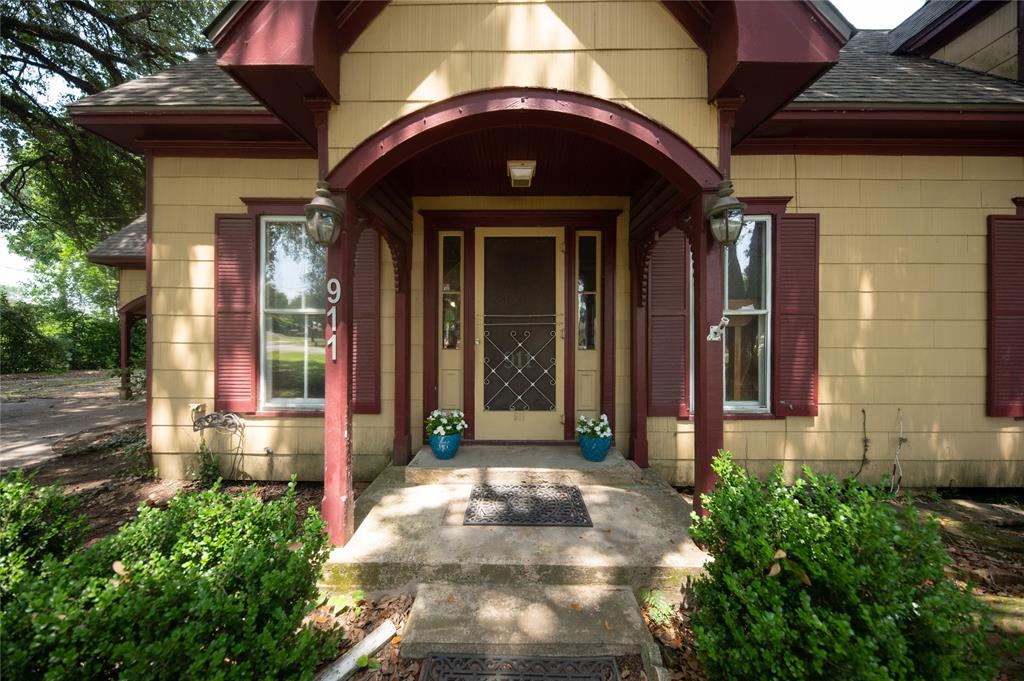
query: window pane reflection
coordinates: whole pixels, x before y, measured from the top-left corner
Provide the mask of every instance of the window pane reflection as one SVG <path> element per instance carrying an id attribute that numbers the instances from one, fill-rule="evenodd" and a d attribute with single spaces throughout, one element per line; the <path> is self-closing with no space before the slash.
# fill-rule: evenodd
<path id="1" fill-rule="evenodd" d="M 764 404 L 763 388 L 766 384 L 765 367 L 765 357 L 766 343 L 765 331 L 766 317 L 762 315 L 731 315 L 729 324 L 725 330 L 724 365 L 725 401 Z"/>
<path id="2" fill-rule="evenodd" d="M 592 293 L 578 294 L 577 347 L 581 349 L 595 349 L 596 327 L 596 315 L 597 295 Z"/>
<path id="3" fill-rule="evenodd" d="M 761 309 L 765 308 L 764 293 L 764 280 L 766 223 L 761 220 L 747 220 L 744 225 L 735 244 L 726 249 L 727 259 L 726 269 L 727 274 L 728 310 Z"/>
<path id="4" fill-rule="evenodd" d="M 577 349 L 592 350 L 596 348 L 596 325 L 598 300 L 597 291 L 597 236 L 579 236 L 577 243 L 577 306 L 578 310 L 577 327 Z"/>
<path id="5" fill-rule="evenodd" d="M 458 236 L 443 236 L 441 240 L 441 258 L 442 264 L 441 293 L 442 349 L 458 349 L 461 339 L 461 330 L 462 246 L 462 238 Z"/>
<path id="6" fill-rule="evenodd" d="M 268 221 L 265 226 L 265 239 L 264 306 L 268 310 L 323 308 L 325 294 L 326 270 L 326 249 L 312 241 L 306 234 L 303 221 Z"/>
<path id="7" fill-rule="evenodd" d="M 324 325 L 322 316 L 284 313 L 266 314 L 265 345 L 265 357 L 267 368 L 267 400 L 291 400 L 324 399 L 324 376 L 325 358 Z"/>

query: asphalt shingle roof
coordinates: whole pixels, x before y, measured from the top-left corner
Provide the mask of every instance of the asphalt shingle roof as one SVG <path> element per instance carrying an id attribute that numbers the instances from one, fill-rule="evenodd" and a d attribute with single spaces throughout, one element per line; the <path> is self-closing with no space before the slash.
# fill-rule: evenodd
<path id="1" fill-rule="evenodd" d="M 172 66 L 162 71 L 121 84 L 77 101 L 71 106 L 75 108 L 100 107 L 188 107 L 207 108 L 234 107 L 265 108 L 216 64 L 216 55 L 210 54 L 200 56 L 188 62 Z"/>
<path id="2" fill-rule="evenodd" d="M 87 253 L 88 259 L 93 260 L 132 258 L 145 259 L 146 250 L 147 228 L 146 214 L 144 213 L 127 225 L 110 236 Z"/>
<path id="3" fill-rule="evenodd" d="M 939 19 L 948 12 L 952 11 L 962 4 L 961 0 L 930 0 L 888 33 L 888 45 L 889 51 L 896 51 L 923 30 Z"/>
<path id="4" fill-rule="evenodd" d="M 979 73 L 923 57 L 894 55 L 889 53 L 889 30 L 860 30 L 841 51 L 839 62 L 793 101 L 797 104 L 838 103 L 938 105 L 1024 105 L 1024 83 Z"/>

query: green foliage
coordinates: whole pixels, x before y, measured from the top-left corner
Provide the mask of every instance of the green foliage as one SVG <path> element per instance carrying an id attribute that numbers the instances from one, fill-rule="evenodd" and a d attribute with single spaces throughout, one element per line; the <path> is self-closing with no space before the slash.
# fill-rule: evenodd
<path id="1" fill-rule="evenodd" d="M 21 301 L 10 301 L 6 292 L 0 292 L 0 372 L 11 373 L 56 371 L 65 368 L 67 364 L 62 345 L 57 339 L 47 336 L 40 328 L 42 313 L 37 306 Z"/>
<path id="2" fill-rule="evenodd" d="M 205 438 L 201 433 L 199 447 L 196 458 L 190 473 L 199 483 L 202 488 L 210 488 L 221 480 L 217 455 L 211 451 L 206 442 Z"/>
<path id="3" fill-rule="evenodd" d="M 711 679 L 864 679 L 991 680 L 995 673 L 994 662 L 985 644 L 985 617 L 977 618 L 983 608 L 972 594 L 962 592 L 943 576 L 947 560 L 934 519 L 919 516 L 909 501 L 897 511 L 884 491 L 852 481 L 842 482 L 804 470 L 804 478 L 787 487 L 778 468 L 765 483 L 750 477 L 726 453 L 715 460 L 713 468 L 722 480 L 704 504 L 710 515 L 696 520 L 691 534 L 714 558 L 694 587 L 697 609 L 692 621 L 699 655 Z"/>
<path id="4" fill-rule="evenodd" d="M 338 630 L 322 631 L 303 623 L 318 602 L 317 579 L 328 552 L 323 522 L 313 509 L 300 527 L 298 523 L 294 480 L 284 498 L 263 504 L 252 490 L 236 498 L 214 490 L 176 496 L 165 509 L 141 507 L 139 516 L 111 536 L 60 564 L 52 563 L 44 575 L 24 581 L 3 614 L 3 636 L 0 646 L 4 678 L 41 679 L 204 679 L 307 678 L 338 642 Z"/>
<path id="5" fill-rule="evenodd" d="M 86 521 L 78 512 L 78 501 L 65 495 L 63 488 L 58 486 L 37 486 L 32 483 L 32 476 L 13 468 L 0 479 L 0 598 L 5 602 L 20 583 L 41 568 L 46 558 L 63 559 L 79 547 L 87 527 Z"/>
<path id="6" fill-rule="evenodd" d="M 327 605 L 333 608 L 338 613 L 350 612 L 354 615 L 358 616 L 361 612 L 361 604 L 365 598 L 364 592 L 360 590 L 356 590 L 346 594 L 337 594 L 330 597 L 327 602 Z"/>
<path id="7" fill-rule="evenodd" d="M 641 591 L 641 600 L 646 608 L 649 619 L 658 626 L 666 627 L 670 625 L 673 620 L 675 609 L 662 592 L 656 590 L 652 591 L 646 589 Z"/>
<path id="8" fill-rule="evenodd" d="M 381 665 L 379 659 L 370 659 L 366 654 L 361 656 L 356 659 L 356 665 L 358 668 L 375 670 L 380 669 Z"/>

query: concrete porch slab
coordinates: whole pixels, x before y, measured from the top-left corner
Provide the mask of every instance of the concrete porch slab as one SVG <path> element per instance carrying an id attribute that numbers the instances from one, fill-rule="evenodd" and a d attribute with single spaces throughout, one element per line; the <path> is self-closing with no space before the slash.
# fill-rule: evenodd
<path id="1" fill-rule="evenodd" d="M 643 620 L 633 593 L 627 588 L 584 585 L 542 585 L 506 587 L 441 584 L 420 585 L 401 643 L 401 655 L 406 658 L 420 658 L 436 653 L 581 657 L 637 654 L 656 660 L 657 648 Z"/>
<path id="2" fill-rule="evenodd" d="M 461 447 L 454 458 L 446 460 L 437 459 L 429 447 L 422 447 L 405 470 L 405 480 L 412 484 L 497 483 L 538 483 L 543 482 L 574 485 L 630 485 L 641 481 L 641 470 L 613 447 L 603 462 L 591 462 L 584 459 L 576 446 L 540 445 L 467 445 Z"/>
<path id="3" fill-rule="evenodd" d="M 473 485 L 465 483 L 411 485 L 400 478 L 399 470 L 388 470 L 360 496 L 356 515 L 361 521 L 347 546 L 334 550 L 324 568 L 321 587 L 326 591 L 345 592 L 358 588 L 370 591 L 411 586 L 428 582 L 482 585 L 587 584 L 675 590 L 701 571 L 708 556 L 695 545 L 688 533 L 691 506 L 674 490 L 650 471 L 629 486 L 579 485 L 594 525 L 590 528 L 550 527 L 464 526 L 460 520 Z"/>

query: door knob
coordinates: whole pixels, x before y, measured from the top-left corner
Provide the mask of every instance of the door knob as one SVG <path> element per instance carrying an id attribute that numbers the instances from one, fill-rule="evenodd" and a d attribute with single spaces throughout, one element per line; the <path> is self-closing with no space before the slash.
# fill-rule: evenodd
<path id="1" fill-rule="evenodd" d="M 474 342 L 475 344 L 476 345 L 480 345 L 481 342 L 479 338 L 475 338 Z"/>

